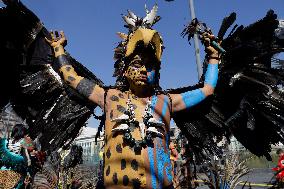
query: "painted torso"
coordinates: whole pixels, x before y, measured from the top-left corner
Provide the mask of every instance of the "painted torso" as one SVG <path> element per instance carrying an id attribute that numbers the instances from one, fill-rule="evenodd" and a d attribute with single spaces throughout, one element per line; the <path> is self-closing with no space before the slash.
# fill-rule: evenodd
<path id="1" fill-rule="evenodd" d="M 107 188 L 164 188 L 172 184 L 171 164 L 170 160 L 169 141 L 170 106 L 170 101 L 167 95 L 161 95 L 153 96 L 150 98 L 153 109 L 153 114 L 156 119 L 161 121 L 165 124 L 164 129 L 164 136 L 160 137 L 153 137 L 153 145 L 145 147 L 141 151 L 137 152 L 126 143 L 123 140 L 123 134 L 112 132 L 112 129 L 118 126 L 117 124 L 111 121 L 112 120 L 123 114 L 126 108 L 126 103 L 129 96 L 134 107 L 135 115 L 137 121 L 142 122 L 145 107 L 149 98 L 145 98 L 141 99 L 123 92 L 112 89 L 108 91 L 106 99 L 106 109 L 105 146 L 104 153 L 105 157 L 104 176 L 104 183 Z M 136 140 L 140 140 L 142 139 L 139 127 L 137 127 L 131 132 L 132 136 Z"/>

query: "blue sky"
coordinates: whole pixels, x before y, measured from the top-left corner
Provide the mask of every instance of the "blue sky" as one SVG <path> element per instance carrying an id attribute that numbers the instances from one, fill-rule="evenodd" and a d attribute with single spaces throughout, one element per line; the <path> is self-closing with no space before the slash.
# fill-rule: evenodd
<path id="1" fill-rule="evenodd" d="M 113 84 L 116 79 L 112 77 L 113 69 L 113 49 L 119 40 L 115 32 L 127 32 L 126 28 L 123 27 L 124 23 L 120 14 L 127 14 L 127 9 L 131 10 L 141 17 L 145 15 L 144 7 L 145 3 L 150 10 L 156 2 L 158 5 L 158 13 L 162 18 L 154 27 L 162 35 L 166 49 L 164 51 L 162 58 L 161 85 L 164 89 L 192 85 L 197 82 L 197 69 L 195 64 L 194 49 L 193 45 L 188 45 L 187 40 L 182 38 L 180 34 L 183 29 L 190 19 L 189 4 L 189 0 L 177 0 L 170 2 L 162 0 L 153 1 L 139 0 L 103 0 L 105 1 L 92 0 L 26 0 L 21 1 L 35 13 L 42 21 L 46 27 L 51 30 L 64 30 L 68 40 L 68 44 L 66 48 L 73 56 L 93 72 L 108 85 Z M 198 19 L 204 22 L 217 34 L 218 30 L 223 18 L 229 15 L 233 11 L 237 13 L 237 24 L 246 26 L 263 17 L 269 9 L 273 9 L 278 15 L 278 18 L 284 18 L 284 0 L 218 0 L 214 1 L 210 0 L 194 0 L 196 15 Z M 97 123 L 92 120 L 90 122 L 92 126 Z"/>

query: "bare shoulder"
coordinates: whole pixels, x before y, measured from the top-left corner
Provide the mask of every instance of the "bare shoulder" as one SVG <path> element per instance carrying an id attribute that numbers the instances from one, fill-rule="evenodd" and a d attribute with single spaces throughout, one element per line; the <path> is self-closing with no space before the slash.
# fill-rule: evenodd
<path id="1" fill-rule="evenodd" d="M 125 101 L 123 100 L 127 99 L 127 94 L 124 92 L 117 89 L 109 89 L 107 92 L 105 99 L 106 97 L 106 101 L 107 105 L 109 105 L 113 103 L 119 103 L 121 101 Z"/>
<path id="2" fill-rule="evenodd" d="M 120 91 L 122 90 L 114 89 L 109 89 L 107 94 L 107 98 L 110 98 L 114 101 L 116 101 L 121 98 L 123 99 L 127 98 L 127 96 L 126 92 Z"/>
<path id="3" fill-rule="evenodd" d="M 124 112 L 127 99 L 127 95 L 126 93 L 121 91 L 117 89 L 109 89 L 106 94 L 105 101 L 106 101 L 105 108 L 106 118 L 111 120 L 114 116 L 115 117 L 119 115 L 119 112 Z"/>

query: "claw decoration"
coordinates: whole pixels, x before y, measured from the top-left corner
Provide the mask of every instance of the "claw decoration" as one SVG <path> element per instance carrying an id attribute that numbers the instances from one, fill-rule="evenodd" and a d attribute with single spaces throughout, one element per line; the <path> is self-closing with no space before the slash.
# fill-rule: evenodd
<path id="1" fill-rule="evenodd" d="M 148 124 L 153 126 L 156 127 L 164 127 L 165 125 L 163 122 L 159 121 L 156 119 L 152 117 L 152 119 L 151 117 L 148 121 Z"/>
<path id="2" fill-rule="evenodd" d="M 161 137 L 164 136 L 162 133 L 157 130 L 157 128 L 153 127 L 149 127 L 146 131 L 147 135 L 148 133 L 156 135 Z"/>
<path id="3" fill-rule="evenodd" d="M 111 122 L 121 122 L 126 121 L 130 119 L 129 115 L 123 114 L 118 117 L 111 120 Z"/>
<path id="4" fill-rule="evenodd" d="M 122 124 L 117 127 L 112 129 L 113 132 L 120 131 L 127 131 L 129 129 L 129 125 L 127 124 Z"/>
<path id="5" fill-rule="evenodd" d="M 113 132 L 120 131 L 124 131 L 128 130 L 133 123 L 135 124 L 136 121 L 134 109 L 130 101 L 130 99 L 128 99 L 126 103 L 127 105 L 127 109 L 124 114 L 123 114 L 118 117 L 111 120 L 112 122 L 121 123 L 121 125 L 117 127 L 112 129 Z"/>
<path id="6" fill-rule="evenodd" d="M 153 117 L 151 117 L 151 118 L 147 120 L 147 124 L 148 128 L 147 127 L 146 133 L 153 133 L 157 135 L 158 136 L 165 136 L 162 133 L 157 130 L 157 128 L 163 129 L 164 131 L 164 128 L 165 124 L 163 122 L 159 121 Z"/>

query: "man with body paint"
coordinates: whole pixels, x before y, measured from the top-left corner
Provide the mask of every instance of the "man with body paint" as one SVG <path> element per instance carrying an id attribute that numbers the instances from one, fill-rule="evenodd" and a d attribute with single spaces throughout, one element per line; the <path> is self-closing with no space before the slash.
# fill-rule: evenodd
<path id="1" fill-rule="evenodd" d="M 175 112 L 187 109 L 197 104 L 208 96 L 212 95 L 217 82 L 218 74 L 218 65 L 219 55 L 217 51 L 206 43 L 206 50 L 208 57 L 209 64 L 205 76 L 204 86 L 198 89 L 179 94 L 168 94 L 162 91 L 159 85 L 159 72 L 163 47 L 161 38 L 158 32 L 150 27 L 159 20 L 156 14 L 158 6 L 154 6 L 152 10 L 148 12 L 145 18 L 140 18 L 130 11 L 128 16 L 124 16 L 124 19 L 128 25 L 129 31 L 128 35 L 119 33 L 119 36 L 124 39 L 115 50 L 115 57 L 117 60 L 115 64 L 115 76 L 117 76 L 117 82 L 115 87 L 107 89 L 98 85 L 89 79 L 79 76 L 69 62 L 63 45 L 66 41 L 63 31 L 60 35 L 51 33 L 52 39 L 47 39 L 48 43 L 53 47 L 59 70 L 64 80 L 72 87 L 77 90 L 80 94 L 99 106 L 103 109 L 106 118 L 105 123 L 104 171 L 104 184 L 106 188 L 145 188 L 149 189 L 164 188 L 173 188 L 172 182 L 173 178 L 170 157 L 169 143 L 170 139 L 170 124 L 171 114 Z M 207 41 L 211 39 L 206 38 Z"/>

